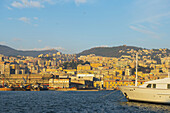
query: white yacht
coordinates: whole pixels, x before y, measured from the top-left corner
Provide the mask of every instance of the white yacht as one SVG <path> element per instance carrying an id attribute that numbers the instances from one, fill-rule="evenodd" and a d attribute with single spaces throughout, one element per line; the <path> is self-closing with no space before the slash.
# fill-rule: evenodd
<path id="1" fill-rule="evenodd" d="M 165 79 L 161 79 L 145 82 L 143 85 L 139 86 L 119 86 L 119 88 L 127 99 L 129 100 L 127 101 L 139 101 L 150 102 L 170 104 L 170 78 L 163 78 Z"/>
<path id="2" fill-rule="evenodd" d="M 142 85 L 141 86 L 137 86 L 137 67 L 136 69 L 136 77 L 135 86 L 119 86 L 119 88 L 127 99 L 129 101 L 137 101 L 150 102 L 157 103 L 170 104 L 170 80 L 169 75 L 170 75 L 168 72 L 168 78 L 160 79 L 146 82 Z M 137 56 L 136 58 L 136 68 L 137 66 Z"/>

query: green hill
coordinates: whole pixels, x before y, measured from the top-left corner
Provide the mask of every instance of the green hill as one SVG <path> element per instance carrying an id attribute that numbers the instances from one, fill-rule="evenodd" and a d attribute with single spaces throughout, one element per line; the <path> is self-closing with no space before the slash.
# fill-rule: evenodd
<path id="1" fill-rule="evenodd" d="M 141 54 L 138 56 L 141 56 L 142 59 L 142 56 L 151 56 L 151 59 L 153 59 L 157 61 L 159 62 L 157 63 L 161 63 L 160 57 L 165 57 L 169 55 L 170 57 L 170 50 L 168 49 L 165 50 L 165 51 L 157 49 L 152 49 L 152 52 L 149 50 L 151 49 L 141 48 L 142 47 L 129 46 L 123 45 L 125 46 L 109 47 L 98 47 L 92 48 L 88 50 L 86 50 L 76 55 L 78 56 L 78 57 L 82 55 L 84 55 L 95 54 L 96 56 L 111 57 L 116 57 L 118 58 L 122 56 L 123 55 L 125 55 L 132 56 L 136 54 L 128 52 L 132 50 L 135 51 L 135 50 L 140 51 Z M 146 50 L 150 51 L 150 52 L 147 53 L 142 50 Z"/>
<path id="2" fill-rule="evenodd" d="M 119 46 L 117 47 L 98 47 L 92 48 L 88 50 L 86 50 L 78 54 L 78 56 L 85 55 L 94 54 L 98 56 L 109 57 L 119 57 L 123 55 L 131 55 L 128 53 L 125 52 L 127 51 L 129 50 L 127 49 L 131 50 L 129 49 L 138 50 L 142 50 L 143 48 L 131 46 Z M 118 52 L 121 50 L 126 51 L 124 52 L 126 53 L 122 53 Z"/>

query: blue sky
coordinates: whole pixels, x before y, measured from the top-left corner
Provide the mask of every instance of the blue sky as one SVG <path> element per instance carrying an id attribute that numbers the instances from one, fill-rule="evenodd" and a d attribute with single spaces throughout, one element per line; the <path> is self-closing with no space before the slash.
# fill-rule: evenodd
<path id="1" fill-rule="evenodd" d="M 123 45 L 137 46 L 151 49 L 152 48 L 170 48 L 170 0 L 0 0 L 0 44 L 6 45 L 20 50 L 40 50 L 54 48 L 65 53 L 77 53 L 90 48 L 95 47 L 104 46 L 109 47 Z"/>

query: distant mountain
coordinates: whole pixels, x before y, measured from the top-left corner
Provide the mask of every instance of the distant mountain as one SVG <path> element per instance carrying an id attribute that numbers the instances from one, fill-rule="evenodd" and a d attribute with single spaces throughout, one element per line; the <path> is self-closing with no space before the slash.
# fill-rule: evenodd
<path id="1" fill-rule="evenodd" d="M 54 49 L 48 50 L 35 51 L 35 50 L 26 51 L 18 50 L 12 48 L 4 45 L 0 45 L 0 54 L 2 54 L 6 56 L 15 56 L 19 55 L 24 56 L 29 56 L 36 57 L 40 54 L 46 54 L 51 53 L 52 54 L 58 52 L 58 51 Z"/>
<path id="2" fill-rule="evenodd" d="M 147 48 L 136 47 L 134 46 L 129 46 L 123 45 L 125 46 L 110 47 L 98 47 L 92 48 L 88 50 L 86 50 L 76 55 L 79 56 L 84 55 L 95 54 L 96 56 L 111 57 L 117 57 L 117 58 L 122 56 L 123 55 L 131 55 L 133 54 L 126 52 L 132 49 L 135 50 L 142 50 Z M 169 49 L 165 50 L 168 52 L 166 54 L 162 54 L 162 52 L 158 50 L 160 49 L 154 49 L 152 50 L 156 52 L 154 53 L 153 53 L 150 55 L 154 58 L 155 55 L 157 54 L 161 54 L 164 56 L 168 55 L 169 53 L 170 55 L 170 51 Z M 146 56 L 150 54 L 144 54 L 142 55 L 146 55 Z M 124 51 L 125 52 L 120 52 L 120 51 Z M 148 48 L 147 50 L 149 50 Z"/>

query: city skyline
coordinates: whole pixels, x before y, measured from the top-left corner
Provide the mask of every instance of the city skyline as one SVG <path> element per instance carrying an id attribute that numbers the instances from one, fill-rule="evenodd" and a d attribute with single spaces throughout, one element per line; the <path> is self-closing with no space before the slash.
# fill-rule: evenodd
<path id="1" fill-rule="evenodd" d="M 170 43 L 170 34 L 168 30 L 170 22 L 169 17 L 170 19 L 170 1 L 166 0 L 149 0 L 138 1 L 134 0 L 128 1 L 122 1 L 110 0 L 106 1 L 102 0 L 39 0 L 2 0 L 0 3 L 0 32 L 0 44 L 9 46 L 18 50 L 40 50 L 53 48 L 58 50 L 64 53 L 78 53 L 89 48 L 102 46 L 103 47 L 110 47 L 122 45 L 127 44 L 125 45 L 136 46 L 150 49 L 155 48 L 170 48 L 169 41 Z"/>

